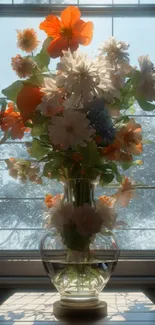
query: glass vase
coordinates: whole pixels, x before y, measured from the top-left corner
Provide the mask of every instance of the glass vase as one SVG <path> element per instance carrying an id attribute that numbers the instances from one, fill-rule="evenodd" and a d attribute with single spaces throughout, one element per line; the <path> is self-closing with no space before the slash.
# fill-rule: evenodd
<path id="1" fill-rule="evenodd" d="M 44 267 L 54 285 L 60 294 L 60 302 L 62 306 L 77 308 L 90 308 L 100 305 L 99 293 L 103 290 L 109 279 L 118 261 L 119 252 L 115 237 L 112 232 L 105 228 L 100 231 L 97 231 L 97 224 L 95 220 L 93 220 L 92 224 L 88 224 L 87 216 L 83 216 L 83 219 L 78 221 L 84 235 L 81 235 L 74 226 L 66 230 L 66 234 L 59 232 L 53 226 L 43 237 L 40 244 L 40 250 Z M 71 204 L 80 211 L 81 207 L 86 206 L 92 208 L 94 212 L 96 208 L 95 196 L 94 195 L 95 183 L 84 179 L 76 179 L 65 182 L 64 187 L 64 191 L 63 204 Z"/>

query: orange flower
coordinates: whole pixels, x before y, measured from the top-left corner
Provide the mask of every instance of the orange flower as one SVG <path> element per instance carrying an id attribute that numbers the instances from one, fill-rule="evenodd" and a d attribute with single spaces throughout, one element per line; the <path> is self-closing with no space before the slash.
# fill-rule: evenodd
<path id="1" fill-rule="evenodd" d="M 102 195 L 104 196 L 100 196 L 99 199 L 100 201 L 109 207 L 113 207 L 114 204 L 116 200 L 114 197 L 110 196 Z"/>
<path id="2" fill-rule="evenodd" d="M 132 162 L 132 156 L 128 153 L 121 150 L 120 143 L 116 140 L 114 143 L 100 150 L 100 153 L 104 156 L 109 160 L 117 161 L 122 162 Z"/>
<path id="3" fill-rule="evenodd" d="M 52 203 L 53 196 L 51 194 L 47 194 L 44 201 L 46 206 L 49 208 L 51 208 L 53 205 L 53 201 Z"/>
<path id="4" fill-rule="evenodd" d="M 29 53 L 35 50 L 37 47 L 39 43 L 35 30 L 31 28 L 32 29 L 27 28 L 29 29 L 19 30 L 17 30 L 17 45 L 21 50 L 26 52 Z"/>
<path id="5" fill-rule="evenodd" d="M 37 106 L 41 103 L 41 99 L 43 95 L 41 92 L 39 87 L 31 85 L 32 84 L 25 84 L 21 90 L 18 94 L 17 99 L 17 106 L 20 111 L 21 115 L 24 119 L 25 120 L 31 119 L 33 115 Z"/>
<path id="6" fill-rule="evenodd" d="M 87 22 L 87 23 L 80 19 L 81 14 L 78 8 L 73 6 L 70 6 L 61 12 L 61 20 L 57 17 L 53 15 L 48 15 L 44 21 L 40 25 L 40 29 L 45 31 L 49 37 L 53 38 L 48 48 L 48 52 L 51 57 L 54 58 L 61 56 L 63 50 L 67 50 L 70 48 L 71 52 L 77 50 L 79 44 L 86 46 L 91 42 L 93 31 L 93 22 Z"/>
<path id="7" fill-rule="evenodd" d="M 141 154 L 143 150 L 141 142 L 142 138 L 141 131 L 141 125 L 135 122 L 134 118 L 130 119 L 126 126 L 123 126 L 118 132 L 116 136 L 117 139 L 120 144 L 120 146 L 130 154 L 137 155 Z"/>
<path id="8" fill-rule="evenodd" d="M 46 206 L 46 207 L 51 208 L 57 205 L 63 197 L 63 196 L 62 194 L 58 194 L 54 196 L 50 195 L 52 194 L 47 194 L 44 201 Z"/>
<path id="9" fill-rule="evenodd" d="M 134 196 L 134 193 L 135 191 L 131 182 L 129 178 L 127 177 L 125 177 L 121 187 L 118 191 L 114 196 L 116 200 L 116 202 L 120 204 L 120 205 L 124 207 L 128 206 L 128 205 L 130 201 Z"/>
<path id="10" fill-rule="evenodd" d="M 1 120 L 1 127 L 2 131 L 7 132 L 5 131 L 10 131 L 11 135 L 12 138 L 14 139 L 18 138 L 20 139 L 24 136 L 24 132 L 28 132 L 30 130 L 24 126 L 23 120 L 21 117 L 19 112 L 15 112 L 13 103 L 10 102 L 8 105 L 8 109 L 4 111 L 4 112 L 0 114 Z"/>

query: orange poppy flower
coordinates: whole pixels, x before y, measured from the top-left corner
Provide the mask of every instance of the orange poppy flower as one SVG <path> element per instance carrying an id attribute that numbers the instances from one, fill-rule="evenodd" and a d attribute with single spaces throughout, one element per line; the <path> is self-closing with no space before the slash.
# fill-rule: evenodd
<path id="1" fill-rule="evenodd" d="M 125 162 L 132 162 L 132 155 L 127 152 L 121 150 L 120 144 L 117 140 L 112 144 L 107 147 L 100 150 L 101 154 L 101 155 L 105 156 L 108 160 L 114 161 Z"/>
<path id="2" fill-rule="evenodd" d="M 43 95 L 41 92 L 39 87 L 31 85 L 32 84 L 25 84 L 19 93 L 17 97 L 17 106 L 20 111 L 21 115 L 24 119 L 25 120 L 32 118 L 33 114 L 34 113 L 37 106 L 41 103 L 41 99 Z"/>
<path id="3" fill-rule="evenodd" d="M 8 109 L 0 115 L 1 119 L 1 127 L 2 131 L 7 132 L 5 131 L 10 131 L 11 135 L 12 138 L 14 139 L 18 138 L 20 139 L 24 136 L 24 132 L 28 132 L 30 130 L 24 126 L 23 120 L 19 112 L 15 112 L 13 103 L 9 102 L 11 103 L 8 103 Z"/>
<path id="4" fill-rule="evenodd" d="M 117 140 L 120 144 L 120 146 L 130 154 L 137 155 L 141 154 L 143 150 L 141 142 L 142 138 L 141 130 L 142 132 L 141 125 L 137 123 L 136 123 L 134 119 L 130 119 L 126 126 L 123 126 L 118 132 L 116 136 Z"/>
<path id="5" fill-rule="evenodd" d="M 80 44 L 86 46 L 91 42 L 93 33 L 93 22 L 85 22 L 80 19 L 81 14 L 78 8 L 73 6 L 70 6 L 61 12 L 61 20 L 57 17 L 53 15 L 48 15 L 44 21 L 40 25 L 40 29 L 45 31 L 49 37 L 53 38 L 48 48 L 48 52 L 51 57 L 54 58 L 58 57 L 62 55 L 62 51 L 70 49 L 72 51 L 76 51 Z"/>

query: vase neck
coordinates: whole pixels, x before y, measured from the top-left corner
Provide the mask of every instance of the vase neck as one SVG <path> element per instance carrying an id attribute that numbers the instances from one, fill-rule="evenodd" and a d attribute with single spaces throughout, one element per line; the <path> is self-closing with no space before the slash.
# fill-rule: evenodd
<path id="1" fill-rule="evenodd" d="M 83 205 L 83 204 L 87 203 L 91 206 L 94 206 L 94 186 L 95 186 L 93 182 L 88 180 L 82 179 L 73 179 L 75 180 L 70 180 L 65 183 L 64 188 L 64 193 L 66 202 L 74 204 L 74 206 L 78 207 Z"/>

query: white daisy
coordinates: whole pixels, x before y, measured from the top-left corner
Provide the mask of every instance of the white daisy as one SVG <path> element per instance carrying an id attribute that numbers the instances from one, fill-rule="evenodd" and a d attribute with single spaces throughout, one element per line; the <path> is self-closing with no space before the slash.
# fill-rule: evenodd
<path id="1" fill-rule="evenodd" d="M 78 51 L 72 52 L 69 50 L 63 52 L 63 56 L 61 59 L 60 63 L 58 63 L 57 68 L 59 72 L 56 78 L 56 83 L 58 87 L 65 87 L 66 92 L 70 94 L 70 101 L 73 97 L 73 102 L 75 98 L 77 103 L 79 98 L 83 104 L 88 103 L 88 101 L 92 100 L 94 96 L 99 96 L 99 91 L 98 84 L 100 83 L 98 67 L 93 60 L 88 57 L 87 54 L 81 53 Z M 76 102 L 75 105 L 76 107 Z"/>
<path id="2" fill-rule="evenodd" d="M 37 106 L 37 110 L 40 110 L 44 116 L 53 116 L 62 111 L 62 107 L 61 102 L 62 95 L 61 90 L 57 88 L 56 81 L 52 78 L 45 78 L 44 81 L 44 87 L 41 88 L 41 93 L 42 91 L 45 95 L 42 98 L 42 103 Z"/>
<path id="3" fill-rule="evenodd" d="M 94 132 L 95 132 L 89 125 L 89 120 L 87 119 L 85 114 L 80 112 L 74 111 L 64 111 L 63 115 L 61 116 L 54 116 L 52 119 L 52 123 L 49 127 L 49 134 L 51 141 L 54 145 L 61 145 L 64 150 L 66 150 L 70 147 L 78 145 L 82 146 L 86 146 L 86 142 L 87 142 L 91 141 L 91 137 Z"/>
<path id="4" fill-rule="evenodd" d="M 153 63 L 151 61 L 149 56 L 140 56 L 138 59 L 140 67 L 140 77 L 138 81 L 138 85 L 137 90 L 138 95 L 142 95 L 146 100 L 151 101 L 155 101 L 155 72 Z"/>

